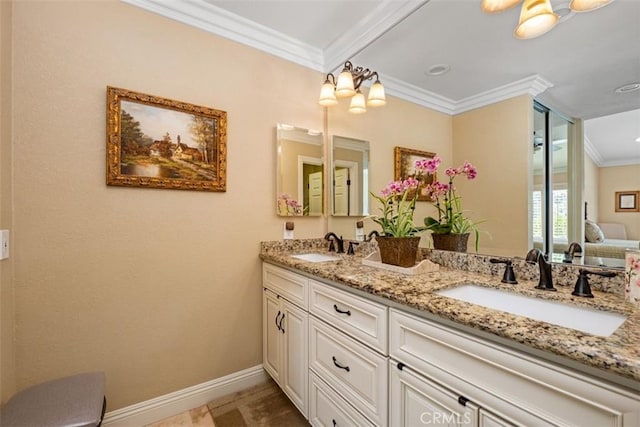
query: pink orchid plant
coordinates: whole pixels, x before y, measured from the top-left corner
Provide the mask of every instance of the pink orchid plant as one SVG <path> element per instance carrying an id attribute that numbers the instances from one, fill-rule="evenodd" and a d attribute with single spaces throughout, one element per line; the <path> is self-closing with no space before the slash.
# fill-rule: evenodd
<path id="1" fill-rule="evenodd" d="M 378 195 L 371 193 L 371 195 L 381 203 L 382 216 L 372 216 L 371 218 L 380 225 L 385 236 L 390 237 L 410 237 L 423 230 L 423 227 L 416 227 L 413 221 L 413 216 L 417 199 L 420 183 L 416 178 L 408 178 L 404 180 L 390 182 Z"/>
<path id="2" fill-rule="evenodd" d="M 453 167 L 445 169 L 445 174 L 448 178 L 448 183 L 443 183 L 438 181 L 434 181 L 426 185 L 425 190 L 429 195 L 438 213 L 437 219 L 433 217 L 426 217 L 424 220 L 425 228 L 437 234 L 462 234 L 474 232 L 477 252 L 478 248 L 479 232 L 477 225 L 481 222 L 474 222 L 467 216 L 462 208 L 461 197 L 456 194 L 456 188 L 454 184 L 454 179 L 458 176 L 464 176 L 469 180 L 475 179 L 477 175 L 477 170 L 470 162 L 466 161 L 459 167 Z M 423 171 L 430 175 L 435 175 L 440 164 L 441 160 L 437 155 L 432 159 L 416 161 L 416 170 Z"/>
<path id="3" fill-rule="evenodd" d="M 302 216 L 305 210 L 301 204 L 297 200 L 293 199 L 290 195 L 283 193 L 278 198 L 277 208 L 280 215 L 295 216 Z"/>
<path id="4" fill-rule="evenodd" d="M 454 180 L 458 175 L 463 175 L 470 180 L 475 179 L 477 175 L 477 170 L 472 164 L 466 161 L 459 168 L 449 168 L 445 170 L 445 175 L 449 177 L 447 184 L 437 181 L 424 185 L 420 178 L 430 175 L 435 176 L 442 160 L 438 155 L 430 159 L 416 160 L 415 165 L 416 177 L 410 177 L 404 180 L 390 182 L 378 195 L 371 193 L 373 197 L 381 203 L 382 216 L 372 216 L 373 220 L 381 226 L 385 236 L 400 237 L 408 237 L 429 229 L 434 233 L 443 234 L 461 234 L 474 232 L 476 236 L 476 252 L 478 248 L 478 240 L 479 232 L 476 226 L 479 222 L 474 222 L 465 215 L 461 205 L 461 198 L 457 195 Z M 431 216 L 424 218 L 424 226 L 415 226 L 413 218 L 416 202 L 421 190 L 429 194 L 438 214 L 437 219 Z"/>

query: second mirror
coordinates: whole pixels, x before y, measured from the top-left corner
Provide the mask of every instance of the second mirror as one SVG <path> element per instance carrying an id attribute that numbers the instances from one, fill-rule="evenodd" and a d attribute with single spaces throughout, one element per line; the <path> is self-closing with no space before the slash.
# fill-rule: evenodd
<path id="1" fill-rule="evenodd" d="M 333 135 L 332 140 L 331 161 L 330 168 L 332 175 L 332 186 L 330 196 L 331 212 L 332 216 L 361 216 L 368 215 L 369 211 L 368 200 L 369 146 L 370 142 L 341 136 Z"/>

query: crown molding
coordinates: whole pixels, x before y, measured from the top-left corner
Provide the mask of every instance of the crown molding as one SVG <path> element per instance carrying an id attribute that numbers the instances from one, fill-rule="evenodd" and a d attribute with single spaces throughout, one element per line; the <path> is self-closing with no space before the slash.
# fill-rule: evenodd
<path id="1" fill-rule="evenodd" d="M 247 19 L 200 0 L 174 0 L 170 2 L 159 0 L 120 0 L 123 2 L 220 36 L 274 55 L 317 71 L 324 71 L 324 58 L 322 50 Z"/>
<path id="2" fill-rule="evenodd" d="M 331 72 L 342 66 L 345 62 L 363 50 L 373 42 L 421 7 L 427 4 L 431 0 L 413 0 L 403 1 L 385 0 L 362 18 L 359 22 L 344 33 L 323 50 L 324 58 L 325 72 Z"/>
<path id="3" fill-rule="evenodd" d="M 584 151 L 592 160 L 598 167 L 603 167 L 603 159 L 602 157 L 595 147 L 588 138 L 587 136 L 584 136 Z"/>
<path id="4" fill-rule="evenodd" d="M 456 105 L 454 114 L 459 114 L 474 109 L 499 102 L 517 96 L 528 94 L 535 97 L 543 92 L 547 89 L 554 86 L 553 84 L 541 76 L 536 74 L 511 83 L 471 96 L 454 102 Z"/>
<path id="5" fill-rule="evenodd" d="M 345 61 L 365 48 L 374 41 L 421 7 L 431 0 L 385 0 L 348 32 L 342 35 L 324 51 L 276 31 L 201 0 L 174 0 L 170 2 L 159 0 L 120 0 L 123 2 L 254 48 L 317 71 L 327 72 L 337 68 Z M 473 96 L 456 101 L 391 77 L 380 75 L 388 94 L 413 103 L 450 115 L 455 115 L 527 93 L 534 97 L 554 85 L 550 82 L 537 74 Z"/>
<path id="6" fill-rule="evenodd" d="M 397 97 L 406 101 L 450 115 L 456 114 L 456 102 L 450 99 L 435 93 L 410 84 L 398 79 L 384 75 L 380 75 L 380 79 L 384 82 L 385 92 L 390 95 Z"/>

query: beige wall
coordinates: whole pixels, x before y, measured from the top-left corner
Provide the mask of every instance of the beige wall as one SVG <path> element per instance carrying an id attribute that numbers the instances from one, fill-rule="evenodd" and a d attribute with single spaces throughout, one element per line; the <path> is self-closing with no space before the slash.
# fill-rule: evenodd
<path id="1" fill-rule="evenodd" d="M 387 106 L 357 117 L 346 112 L 346 100 L 324 113 L 316 101 L 322 74 L 115 1 L 98 2 L 19 2 L 13 5 L 13 68 L 6 65 L 6 1 L 2 3 L 2 82 L 13 72 L 13 99 L 2 85 L 1 224 L 13 223 L 13 264 L 2 261 L 2 399 L 14 389 L 63 375 L 89 370 L 105 370 L 109 411 L 261 364 L 261 310 L 259 241 L 281 239 L 283 220 L 275 215 L 275 126 L 278 122 L 325 131 L 325 142 L 334 134 L 370 141 L 370 189 L 378 193 L 393 177 L 393 146 L 437 152 L 447 167 L 469 160 L 480 169 L 477 181 L 459 184 L 465 207 L 487 222 L 480 227 L 490 232 L 492 239 L 483 234 L 480 252 L 522 256 L 527 251 L 528 185 L 532 103 L 527 95 L 452 117 L 389 96 Z M 110 187 L 105 186 L 105 87 L 110 85 L 228 111 L 228 192 L 214 193 Z M 352 237 L 356 218 L 295 218 L 297 238 L 316 237 L 329 230 Z M 433 213 L 430 203 L 419 203 L 416 220 Z M 13 335 L 12 288 L 15 292 L 16 343 L 12 347 Z M 14 113 L 13 130 L 6 126 L 11 107 Z M 378 227 L 366 220 L 366 232 Z"/>
<path id="2" fill-rule="evenodd" d="M 524 256 L 528 249 L 530 169 L 528 162 L 530 156 L 533 114 L 532 98 L 528 95 L 524 95 L 457 115 L 453 117 L 453 166 L 461 165 L 466 159 L 479 169 L 477 178 L 472 181 L 457 179 L 455 183 L 459 194 L 462 198 L 463 208 L 470 211 L 472 219 L 487 221 L 478 227 L 485 232 L 480 235 L 480 253 L 510 256 Z M 470 249 L 473 244 L 470 240 Z M 445 161 L 445 165 L 451 164 Z"/>
<path id="3" fill-rule="evenodd" d="M 599 207 L 598 214 L 599 222 L 612 222 L 625 224 L 628 239 L 636 240 L 640 240 L 640 213 L 636 212 L 615 212 L 615 191 L 636 191 L 640 190 L 640 165 L 628 165 L 630 166 L 606 167 L 599 168 Z"/>
<path id="4" fill-rule="evenodd" d="M 394 177 L 394 147 L 398 146 L 426 151 L 435 152 L 442 157 L 445 163 L 451 163 L 452 117 L 393 97 L 388 97 L 386 106 L 368 109 L 367 113 L 362 115 L 353 115 L 347 111 L 348 101 L 344 100 L 337 105 L 328 109 L 328 136 L 336 135 L 370 141 L 369 189 L 378 194 Z M 329 217 L 329 230 L 353 239 L 355 232 L 355 223 L 359 218 Z M 423 217 L 433 214 L 434 209 L 429 203 L 419 202 L 414 217 L 417 225 L 422 224 Z M 370 197 L 370 214 L 380 215 L 379 204 Z M 380 228 L 369 218 L 364 224 L 366 233 Z"/>
<path id="5" fill-rule="evenodd" d="M 585 151 L 584 158 L 584 199 L 587 204 L 587 213 L 588 219 L 595 221 L 599 221 L 599 168 Z"/>
<path id="6" fill-rule="evenodd" d="M 7 1 L 0 1 L 0 229 L 12 229 L 12 211 L 13 207 L 12 196 L 12 154 L 11 137 L 12 133 L 11 112 L 12 99 L 11 94 L 12 80 L 11 59 L 12 21 L 11 23 L 12 3 Z M 12 281 L 12 268 L 14 255 L 8 259 L 0 261 L 0 402 L 3 402 L 15 392 L 14 317 L 14 299 Z"/>
<path id="7" fill-rule="evenodd" d="M 14 4 L 14 195 L 14 263 L 16 303 L 16 371 L 18 389 L 48 379 L 87 370 L 105 370 L 109 411 L 229 374 L 261 363 L 261 276 L 258 241 L 281 239 L 283 219 L 275 215 L 275 124 L 281 122 L 318 130 L 323 127 L 322 108 L 315 102 L 322 74 L 116 1 L 82 2 L 18 2 Z M 107 85 L 225 110 L 228 114 L 228 192 L 218 193 L 109 187 L 105 185 L 105 110 Z M 325 226 L 322 218 L 296 219 L 296 237 L 317 237 Z"/>

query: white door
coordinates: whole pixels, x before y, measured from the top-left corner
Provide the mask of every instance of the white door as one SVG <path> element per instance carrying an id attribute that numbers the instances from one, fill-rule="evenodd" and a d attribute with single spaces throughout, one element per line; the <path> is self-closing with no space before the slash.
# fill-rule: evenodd
<path id="1" fill-rule="evenodd" d="M 281 329 L 279 325 L 281 320 L 282 312 L 278 299 L 275 294 L 265 288 L 263 291 L 263 364 L 265 369 L 277 383 L 281 383 L 282 346 Z"/>
<path id="2" fill-rule="evenodd" d="M 398 370 L 396 361 L 390 361 L 390 419 L 389 425 L 399 427 L 404 426 L 409 427 L 430 425 L 431 426 L 455 427 L 460 426 L 475 426 L 477 422 L 477 407 L 470 402 L 463 405 L 458 401 L 458 396 L 423 377 L 406 369 Z"/>
<path id="3" fill-rule="evenodd" d="M 333 195 L 334 199 L 334 215 L 348 215 L 349 211 L 349 189 L 348 185 L 349 171 L 347 168 L 336 168 L 334 172 L 334 191 Z"/>
<path id="4" fill-rule="evenodd" d="M 322 187 L 323 176 L 322 172 L 316 172 L 309 175 L 309 210 L 308 215 L 322 215 L 322 202 L 323 204 Z"/>
<path id="5" fill-rule="evenodd" d="M 307 417 L 308 387 L 308 342 L 307 338 L 308 328 L 308 314 L 299 308 L 285 300 L 281 298 L 281 306 L 283 314 L 282 322 L 283 356 L 282 386 L 283 390 L 306 418 Z"/>

